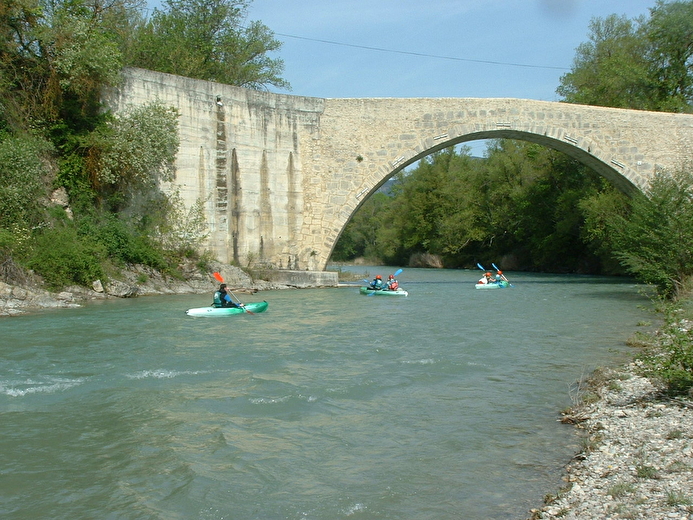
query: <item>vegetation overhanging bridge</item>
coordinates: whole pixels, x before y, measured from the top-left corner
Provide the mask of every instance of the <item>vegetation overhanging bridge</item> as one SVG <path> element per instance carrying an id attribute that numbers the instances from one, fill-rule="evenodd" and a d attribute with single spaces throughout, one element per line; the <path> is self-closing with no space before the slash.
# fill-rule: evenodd
<path id="1" fill-rule="evenodd" d="M 643 190 L 657 169 L 677 169 L 687 162 L 693 148 L 693 115 L 649 112 L 518 99 L 428 98 L 322 99 L 264 92 L 137 69 L 127 69 L 122 87 L 106 95 L 106 101 L 117 111 L 157 99 L 179 111 L 180 148 L 176 158 L 176 179 L 167 189 L 178 189 L 187 207 L 201 200 L 209 227 L 208 247 L 220 260 L 244 265 L 259 263 L 282 269 L 323 270 L 341 231 L 362 202 L 394 174 L 431 153 L 467 141 L 490 138 L 509 138 L 533 142 L 564 152 L 595 170 L 624 192 Z"/>

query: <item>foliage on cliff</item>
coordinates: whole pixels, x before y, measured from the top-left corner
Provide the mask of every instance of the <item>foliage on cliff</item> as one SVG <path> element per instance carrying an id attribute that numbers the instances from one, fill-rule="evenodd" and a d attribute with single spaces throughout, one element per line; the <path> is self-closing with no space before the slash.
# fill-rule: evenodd
<path id="1" fill-rule="evenodd" d="M 163 69 L 161 63 L 173 62 L 180 66 L 205 63 L 207 69 L 196 68 L 199 77 L 256 88 L 270 84 L 288 87 L 279 76 L 284 65 L 266 56 L 280 47 L 269 31 L 258 22 L 242 28 L 249 2 L 229 0 L 170 0 L 148 20 L 142 3 L 137 0 L 6 0 L 0 3 L 0 262 L 18 264 L 36 271 L 53 287 L 74 283 L 85 284 L 114 272 L 121 263 L 142 263 L 174 274 L 180 257 L 197 255 L 205 231 L 201 201 L 186 209 L 177 193 L 161 192 L 162 183 L 172 180 L 173 163 L 178 148 L 177 111 L 156 102 L 114 116 L 99 102 L 103 88 L 117 86 L 123 65 L 148 66 L 140 59 L 152 55 L 164 60 L 151 68 L 183 75 L 190 69 Z M 195 17 L 207 18 L 207 25 L 201 24 Z"/>
<path id="2" fill-rule="evenodd" d="M 281 76 L 285 65 L 280 58 L 271 58 L 268 53 L 279 51 L 281 45 L 270 30 L 260 22 L 250 21 L 245 26 L 249 2 L 245 0 L 164 0 L 161 8 L 156 8 L 150 18 L 137 26 L 134 41 L 127 51 L 128 63 L 138 67 L 200 79 L 214 81 L 258 90 L 269 85 L 289 90 L 289 85 Z"/>

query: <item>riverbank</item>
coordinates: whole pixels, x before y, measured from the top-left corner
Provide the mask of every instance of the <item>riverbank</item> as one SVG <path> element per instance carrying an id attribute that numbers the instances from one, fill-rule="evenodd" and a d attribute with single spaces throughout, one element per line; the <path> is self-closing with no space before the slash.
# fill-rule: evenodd
<path id="1" fill-rule="evenodd" d="M 209 265 L 210 271 L 201 271 L 192 265 L 183 269 L 181 277 L 171 277 L 144 266 L 132 265 L 118 273 L 118 278 L 103 283 L 99 280 L 94 281 L 91 288 L 76 286 L 67 287 L 59 292 L 53 292 L 43 289 L 39 281 L 28 278 L 23 285 L 12 285 L 0 281 L 0 316 L 14 316 L 51 308 L 75 308 L 88 301 L 93 300 L 172 294 L 209 294 L 210 298 L 219 283 L 212 276 L 211 272 L 220 272 L 231 290 L 238 293 L 253 293 L 258 291 L 296 288 L 296 285 L 251 278 L 249 274 L 237 267 L 221 264 Z"/>
<path id="2" fill-rule="evenodd" d="M 573 423 L 580 431 L 582 451 L 575 456 L 565 468 L 565 486 L 554 495 L 547 495 L 544 507 L 530 511 L 532 520 L 662 519 L 693 520 L 693 399 L 667 399 L 656 384 L 639 374 L 639 364 L 635 362 L 618 369 L 601 371 L 592 383 L 592 390 L 599 397 L 596 402 L 581 405 L 565 416 L 563 421 Z"/>

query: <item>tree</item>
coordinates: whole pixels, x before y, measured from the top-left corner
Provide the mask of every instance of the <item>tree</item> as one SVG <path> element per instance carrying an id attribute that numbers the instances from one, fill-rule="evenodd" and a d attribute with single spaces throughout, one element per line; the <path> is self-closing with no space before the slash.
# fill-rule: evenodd
<path id="1" fill-rule="evenodd" d="M 155 9 L 151 18 L 137 30 L 136 43 L 129 49 L 128 64 L 135 66 L 168 73 L 255 89 L 265 88 L 269 85 L 288 90 L 290 85 L 280 76 L 284 67 L 282 59 L 268 57 L 268 53 L 279 50 L 281 44 L 267 27 L 259 22 L 251 22 L 246 26 L 242 25 L 247 13 L 248 0 L 165 0 L 163 10 Z"/>
<path id="2" fill-rule="evenodd" d="M 158 187 L 160 182 L 173 180 L 173 165 L 179 145 L 177 123 L 178 114 L 176 110 L 165 106 L 159 100 L 151 103 L 133 108 L 115 116 L 92 133 L 90 145 L 90 165 L 96 188 L 110 186 L 120 192 L 147 191 Z"/>
<path id="3" fill-rule="evenodd" d="M 689 112 L 693 106 L 693 2 L 685 1 L 666 2 L 658 0 L 655 7 L 651 9 L 651 16 L 647 26 L 647 37 L 651 47 L 646 58 L 650 64 L 649 71 L 652 82 L 656 85 L 654 106 L 663 111 L 680 112 Z"/>
<path id="4" fill-rule="evenodd" d="M 647 50 L 647 40 L 641 27 L 643 20 L 632 21 L 623 16 L 611 15 L 604 19 L 596 18 L 591 21 L 589 40 L 578 46 L 571 71 L 561 77 L 557 93 L 570 103 L 574 103 L 625 108 L 644 109 L 651 108 L 652 88 L 648 73 Z"/>
<path id="5" fill-rule="evenodd" d="M 391 200 L 387 195 L 381 192 L 377 192 L 368 198 L 346 226 L 336 244 L 331 257 L 336 261 L 343 261 L 359 257 L 365 257 L 371 259 L 377 259 L 381 258 L 382 253 L 379 249 L 379 243 L 381 231 L 386 228 L 382 220 L 387 213 L 386 209 Z"/>
<path id="6" fill-rule="evenodd" d="M 0 6 L 0 102 L 6 110 L 0 117 L 10 129 L 23 128 L 45 129 L 68 114 L 79 110 L 85 114 L 98 111 L 101 87 L 117 84 L 123 63 L 121 49 L 129 34 L 122 30 L 135 15 L 136 0 L 8 0 Z"/>
<path id="7" fill-rule="evenodd" d="M 676 297 L 686 281 L 693 273 L 693 178 L 693 170 L 689 167 L 672 173 L 659 171 L 652 180 L 646 193 L 636 195 L 632 200 L 630 213 L 611 214 L 607 218 L 607 228 L 612 237 L 614 254 L 632 275 L 642 282 L 656 286 L 662 295 L 668 297 Z"/>
<path id="8" fill-rule="evenodd" d="M 566 102 L 625 108 L 678 112 L 690 112 L 693 108 L 693 1 L 657 1 L 655 7 L 650 9 L 650 16 L 630 20 L 623 16 L 611 15 L 603 19 L 599 18 L 593 19 L 590 24 L 589 40 L 578 47 L 571 71 L 561 77 L 557 92 Z"/>

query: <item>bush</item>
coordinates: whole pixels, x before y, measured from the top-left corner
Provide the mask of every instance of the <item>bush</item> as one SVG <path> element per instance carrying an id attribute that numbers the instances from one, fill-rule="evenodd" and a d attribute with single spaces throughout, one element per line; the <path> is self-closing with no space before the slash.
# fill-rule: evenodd
<path id="1" fill-rule="evenodd" d="M 49 143 L 38 139 L 25 137 L 19 138 L 15 137 L 3 139 L 0 135 L 0 227 L 11 228 L 18 225 L 22 226 L 26 225 L 31 226 L 38 224 L 42 216 L 42 209 L 41 200 L 46 198 L 46 189 L 43 179 L 49 175 L 42 158 L 51 148 Z"/>
<path id="2" fill-rule="evenodd" d="M 178 113 L 175 109 L 164 106 L 161 102 L 152 102 L 115 115 L 104 125 L 91 135 L 92 150 L 95 155 L 92 160 L 93 173 L 101 184 L 106 185 L 118 186 L 120 191 L 134 190 L 158 185 L 159 181 L 167 181 L 173 178 L 173 166 L 179 143 L 177 124 Z"/>
<path id="3" fill-rule="evenodd" d="M 672 318 L 677 314 L 673 306 L 663 311 L 667 313 L 667 324 L 661 329 L 657 338 L 644 353 L 639 356 L 645 375 L 661 381 L 666 387 L 667 393 L 671 395 L 686 395 L 693 387 L 693 334 L 677 320 Z"/>
<path id="4" fill-rule="evenodd" d="M 613 239 L 614 255 L 638 281 L 656 286 L 662 296 L 673 299 L 678 295 L 686 278 L 693 275 L 693 200 L 690 193 L 690 187 L 693 183 L 693 172 L 689 167 L 673 173 L 658 172 L 652 180 L 647 195 L 638 195 L 633 198 L 630 215 L 615 215 L 607 224 Z"/>
<path id="5" fill-rule="evenodd" d="M 102 247 L 106 255 L 116 263 L 143 264 L 163 271 L 169 266 L 162 249 L 149 236 L 145 230 L 140 231 L 133 224 L 126 221 L 113 214 L 98 214 L 82 218 L 79 222 L 79 235 L 84 240 Z"/>
<path id="6" fill-rule="evenodd" d="M 45 230 L 36 236 L 30 256 L 26 260 L 26 265 L 41 275 L 48 286 L 53 289 L 59 289 L 67 285 L 76 284 L 86 286 L 96 280 L 104 277 L 102 263 L 106 257 L 106 251 L 101 245 L 81 239 L 73 227 L 60 227 Z"/>

